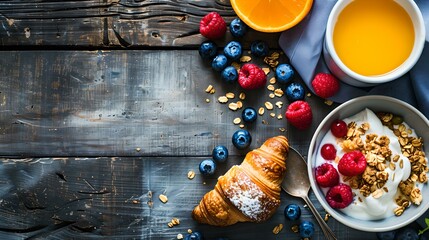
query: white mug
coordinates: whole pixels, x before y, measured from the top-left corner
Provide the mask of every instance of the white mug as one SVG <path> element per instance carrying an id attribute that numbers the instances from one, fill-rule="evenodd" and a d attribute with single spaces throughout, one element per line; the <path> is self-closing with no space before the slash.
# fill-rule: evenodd
<path id="1" fill-rule="evenodd" d="M 399 67 L 387 73 L 373 76 L 367 76 L 354 72 L 344 64 L 336 53 L 333 41 L 333 36 L 334 28 L 340 13 L 347 5 L 354 1 L 359 1 L 357 0 L 338 0 L 331 11 L 328 19 L 323 48 L 323 53 L 326 64 L 332 73 L 337 77 L 344 82 L 357 87 L 365 87 L 372 86 L 394 80 L 400 77 L 410 70 L 416 63 L 422 53 L 425 41 L 425 29 L 423 17 L 418 7 L 413 0 L 393 0 L 397 3 L 404 8 L 404 9 L 409 15 L 413 23 L 415 36 L 414 39 L 414 45 L 410 55 Z"/>

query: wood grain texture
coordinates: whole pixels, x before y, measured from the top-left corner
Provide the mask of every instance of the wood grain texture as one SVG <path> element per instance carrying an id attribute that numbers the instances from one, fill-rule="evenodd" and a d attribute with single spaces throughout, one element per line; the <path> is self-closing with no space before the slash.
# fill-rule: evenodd
<path id="1" fill-rule="evenodd" d="M 204 64 L 195 50 L 154 51 L 14 51 L 1 53 L 0 66 L 9 66 L 13 62 L 13 67 L 0 68 L 0 143 L 4 147 L 0 155 L 7 156 L 136 156 L 196 156 L 207 155 L 216 144 L 224 144 L 231 149 L 232 154 L 241 154 L 232 146 L 231 136 L 239 127 L 233 124 L 233 119 L 241 116 L 241 110 L 231 111 L 226 104 L 217 103 L 218 97 L 228 92 L 234 92 L 237 96 L 229 102 L 238 101 L 238 96 L 242 91 L 237 84 L 230 85 L 222 82 L 218 74 L 212 71 L 210 67 Z M 277 115 L 284 115 L 288 102 L 285 96 L 270 99 L 268 89 L 245 91 L 247 97 L 243 102 L 244 107 L 250 106 L 256 109 L 263 106 L 267 100 L 274 105 L 274 110 L 268 111 L 254 123 L 246 126 L 253 136 L 252 147 L 259 146 L 266 138 L 280 134 L 286 134 L 295 146 L 308 147 L 310 137 L 320 121 L 335 106 L 328 106 L 315 96 L 307 98 L 314 108 L 314 124 L 311 129 L 303 133 L 291 128 L 285 119 L 278 120 Z M 216 94 L 209 94 L 204 91 L 210 83 L 216 90 Z M 275 106 L 277 101 L 283 101 L 282 109 Z M 282 132 L 278 129 L 283 127 L 288 131 Z M 275 113 L 275 117 L 271 117 L 269 113 Z"/>
<path id="2" fill-rule="evenodd" d="M 283 210 L 288 203 L 296 203 L 302 206 L 304 201 L 281 193 L 282 205 L 270 220 L 261 224 L 243 223 L 223 228 L 197 224 L 191 217 L 191 211 L 205 193 L 214 187 L 217 176 L 226 172 L 229 167 L 242 161 L 242 156 L 233 156 L 225 165 L 220 165 L 215 175 L 209 178 L 201 176 L 197 170 L 199 163 L 204 157 L 151 157 L 139 158 L 135 157 L 123 158 L 39 158 L 15 160 L 3 159 L 0 168 L 1 196 L 0 207 L 0 238 L 7 239 L 175 239 L 178 233 L 185 235 L 188 229 L 202 231 L 206 238 L 225 237 L 232 239 L 299 239 L 298 235 L 290 230 L 294 223 L 284 219 Z M 375 239 L 375 233 L 365 233 L 345 227 L 331 218 L 328 222 L 340 239 Z M 302 208 L 303 213 L 301 218 L 315 222 L 308 208 Z M 273 228 L 280 223 L 284 224 L 284 230 L 277 235 L 272 234 Z M 170 228 L 166 225 L 173 217 L 181 220 L 179 225 Z M 186 177 L 189 170 L 197 171 L 196 177 L 191 181 Z M 325 239 L 317 226 L 313 239 Z M 164 204 L 157 199 L 160 194 L 165 194 L 168 198 L 168 202 Z M 324 216 L 324 210 L 318 205 L 319 212 Z M 312 201 L 317 201 L 312 194 Z"/>
<path id="3" fill-rule="evenodd" d="M 172 1 L 168 0 L 148 1 L 120 1 L 116 0 L 96 1 L 0 1 L 0 46 L 4 48 L 12 46 L 17 48 L 21 46 L 44 48 L 82 48 L 86 49 L 115 48 L 182 47 L 194 48 L 206 39 L 199 34 L 199 23 L 202 17 L 209 12 L 216 11 L 220 13 L 228 23 L 236 16 L 228 1 L 206 1 L 200 0 Z M 267 34 L 249 30 L 248 35 L 242 42 L 245 46 L 249 46 L 251 39 L 265 39 L 274 48 L 278 48 L 277 42 L 279 34 L 268 34 L 274 37 L 266 38 Z M 221 46 L 233 37 L 228 33 L 224 38 L 217 41 Z"/>

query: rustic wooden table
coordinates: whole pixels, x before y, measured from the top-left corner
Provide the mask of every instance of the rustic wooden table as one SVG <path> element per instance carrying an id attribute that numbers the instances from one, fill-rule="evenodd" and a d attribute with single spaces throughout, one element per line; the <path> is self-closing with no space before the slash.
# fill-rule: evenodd
<path id="1" fill-rule="evenodd" d="M 0 181 L 0 239 L 175 239 L 179 233 L 185 235 L 188 229 L 201 231 L 207 238 L 224 237 L 231 239 L 299 239 L 299 235 L 289 230 L 294 223 L 284 221 L 283 210 L 285 205 L 293 202 L 304 206 L 304 201 L 282 194 L 282 205 L 271 220 L 260 224 L 244 223 L 224 228 L 196 224 L 189 215 L 204 193 L 212 189 L 218 176 L 224 173 L 231 165 L 240 163 L 246 151 L 239 151 L 231 144 L 231 135 L 240 128 L 232 122 L 242 112 L 229 110 L 227 105 L 218 103 L 216 98 L 228 92 L 239 94 L 242 90 L 237 86 L 225 84 L 198 55 L 197 47 L 205 39 L 199 34 L 198 25 L 201 18 L 210 11 L 218 11 L 229 23 L 235 16 L 227 0 L 209 1 L 194 0 L 180 1 L 142 1 L 120 0 L 86 1 L 0 1 L 0 47 L 0 144 L 1 148 Z M 270 99 L 266 88 L 258 91 L 246 91 L 244 106 L 261 107 L 267 101 L 283 101 L 284 105 L 271 111 L 276 114 L 274 119 L 266 112 L 255 124 L 245 126 L 253 136 L 252 148 L 258 147 L 268 137 L 283 134 L 289 138 L 291 145 L 305 155 L 312 135 L 317 125 L 336 105 L 326 105 L 323 100 L 315 96 L 305 97 L 313 109 L 314 118 L 312 127 L 303 133 L 289 126 L 285 119 L 278 120 L 276 115 L 283 114 L 288 103 L 285 97 Z M 232 156 L 225 165 L 221 165 L 213 178 L 202 177 L 197 171 L 200 160 L 210 157 L 212 148 L 219 144 L 227 145 Z M 358 231 L 345 226 L 332 218 L 327 222 L 340 239 L 376 239 L 375 234 Z M 242 42 L 247 50 L 251 41 L 261 39 L 268 41 L 272 51 L 280 52 L 277 43 L 279 34 L 265 34 L 250 30 Z M 277 236 L 272 233 L 273 228 L 281 222 L 286 227 Z M 303 208 L 303 219 L 315 221 L 308 208 Z M 181 219 L 179 225 L 169 228 L 166 224 L 173 218 Z M 189 169 L 198 173 L 192 181 L 186 177 Z M 170 200 L 164 204 L 158 200 L 159 194 L 165 194 Z M 217 92 L 209 95 L 205 90 L 211 83 Z M 233 38 L 228 35 L 217 43 L 222 46 Z M 316 227 L 315 239 L 324 239 L 320 229 Z M 325 212 L 311 193 L 321 215 Z M 297 76 L 293 81 L 301 81 Z M 287 61 L 283 55 L 281 61 Z"/>

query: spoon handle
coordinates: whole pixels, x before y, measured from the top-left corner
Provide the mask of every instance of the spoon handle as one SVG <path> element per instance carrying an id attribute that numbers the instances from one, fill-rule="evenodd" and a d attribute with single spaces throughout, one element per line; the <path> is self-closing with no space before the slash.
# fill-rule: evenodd
<path id="1" fill-rule="evenodd" d="M 325 236 L 327 240 L 337 240 L 336 236 L 335 235 L 330 228 L 322 218 L 315 207 L 311 201 L 308 197 L 309 196 L 302 196 L 303 199 L 309 207 L 311 211 L 315 217 Z"/>

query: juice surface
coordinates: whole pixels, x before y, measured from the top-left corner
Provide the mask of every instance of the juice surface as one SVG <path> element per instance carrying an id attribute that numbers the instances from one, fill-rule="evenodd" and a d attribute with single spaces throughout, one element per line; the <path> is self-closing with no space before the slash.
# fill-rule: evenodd
<path id="1" fill-rule="evenodd" d="M 407 59 L 411 52 L 414 44 L 414 30 L 412 20 L 405 10 L 393 0 L 355 0 L 343 9 L 339 16 L 334 28 L 333 37 L 334 48 L 339 57 L 346 66 L 353 71 L 359 74 L 367 76 L 372 76 L 385 74 L 397 68 Z"/>

